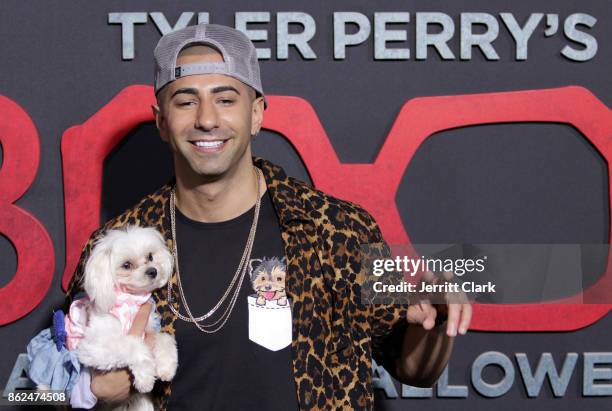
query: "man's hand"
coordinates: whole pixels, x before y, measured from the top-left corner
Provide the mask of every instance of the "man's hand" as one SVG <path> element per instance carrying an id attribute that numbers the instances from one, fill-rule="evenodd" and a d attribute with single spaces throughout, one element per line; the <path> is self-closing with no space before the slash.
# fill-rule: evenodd
<path id="1" fill-rule="evenodd" d="M 92 392 L 100 401 L 111 402 L 125 401 L 128 397 L 131 391 L 132 386 L 130 373 L 126 368 L 106 372 L 97 370 L 92 370 L 92 379 L 90 388 Z M 139 336 L 143 335 L 152 307 L 150 303 L 145 303 L 140 308 L 135 318 L 128 334 L 129 335 Z"/>
<path id="2" fill-rule="evenodd" d="M 407 310 L 407 321 L 412 324 L 419 324 L 423 327 L 408 326 L 405 332 L 404 337 L 401 356 L 397 360 L 394 376 L 403 383 L 414 386 L 423 387 L 430 387 L 435 383 L 446 366 L 451 355 L 454 339 L 457 334 L 465 334 L 468 330 L 472 315 L 472 308 L 463 292 L 448 292 L 446 293 L 417 295 Z M 430 283 L 437 284 L 441 281 L 449 281 L 453 278 L 451 273 L 445 273 L 443 280 L 436 278 L 431 273 L 423 279 Z M 447 316 L 446 329 L 436 326 L 436 318 L 440 315 Z M 429 301 L 444 301 L 447 303 L 433 304 Z"/>
<path id="3" fill-rule="evenodd" d="M 448 337 L 455 337 L 458 333 L 463 335 L 467 333 L 472 315 L 472 308 L 464 292 L 457 292 L 437 293 L 434 300 L 438 301 L 443 297 L 447 304 L 432 304 L 427 296 L 418 299 L 416 303 L 409 306 L 407 317 L 408 323 L 421 324 L 425 330 L 430 330 L 435 326 L 437 315 L 447 316 L 446 333 Z M 424 276 L 424 281 L 434 284 L 438 284 L 442 281 L 451 281 L 453 277 L 452 272 L 444 272 L 443 279 L 435 278 L 430 271 Z"/>
<path id="4" fill-rule="evenodd" d="M 431 330 L 435 325 L 436 318 L 439 314 L 447 316 L 446 333 L 449 337 L 454 337 L 458 334 L 466 334 L 470 324 L 472 315 L 472 306 L 468 303 L 448 303 L 447 305 L 441 304 L 432 304 L 427 301 L 422 301 L 408 307 L 407 319 L 409 323 L 421 324 L 425 330 Z"/>

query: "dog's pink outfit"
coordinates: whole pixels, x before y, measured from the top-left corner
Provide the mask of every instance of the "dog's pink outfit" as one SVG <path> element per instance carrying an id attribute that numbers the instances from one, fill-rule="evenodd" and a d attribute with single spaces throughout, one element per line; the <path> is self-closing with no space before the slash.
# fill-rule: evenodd
<path id="1" fill-rule="evenodd" d="M 119 286 L 115 286 L 115 304 L 110 312 L 120 321 L 123 333 L 127 334 L 141 305 L 147 302 L 151 297 L 151 293 L 141 294 L 136 294 L 128 293 Z M 66 341 L 66 345 L 69 350 L 75 349 L 83 337 L 84 331 L 87 325 L 88 315 L 89 298 L 85 297 L 73 302 L 70 306 L 68 314 L 65 315 L 65 327 L 67 335 Z"/>

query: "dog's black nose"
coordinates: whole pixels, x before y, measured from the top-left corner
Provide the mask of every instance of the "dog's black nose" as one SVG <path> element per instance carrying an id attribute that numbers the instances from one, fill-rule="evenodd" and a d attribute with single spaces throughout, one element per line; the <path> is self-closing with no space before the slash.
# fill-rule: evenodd
<path id="1" fill-rule="evenodd" d="M 146 269 L 145 274 L 150 277 L 153 278 L 154 278 L 157 276 L 157 272 L 156 268 L 152 267 L 150 267 Z"/>

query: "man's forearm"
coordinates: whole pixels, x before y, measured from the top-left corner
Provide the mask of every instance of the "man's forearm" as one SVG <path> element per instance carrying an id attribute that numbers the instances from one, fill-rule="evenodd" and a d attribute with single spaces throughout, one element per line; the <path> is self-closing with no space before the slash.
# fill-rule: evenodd
<path id="1" fill-rule="evenodd" d="M 449 337 L 446 333 L 446 324 L 437 326 L 430 330 L 425 330 L 422 326 L 414 324 L 409 324 L 404 334 L 401 356 L 396 360 L 396 375 L 397 379 L 406 384 L 419 387 L 429 387 L 433 386 L 446 366 L 450 357 L 454 341 L 454 337 Z"/>

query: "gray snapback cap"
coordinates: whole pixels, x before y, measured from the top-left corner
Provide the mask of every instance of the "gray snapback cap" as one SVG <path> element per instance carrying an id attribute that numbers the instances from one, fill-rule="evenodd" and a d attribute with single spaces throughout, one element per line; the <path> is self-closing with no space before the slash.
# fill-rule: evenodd
<path id="1" fill-rule="evenodd" d="M 264 105 L 268 106 L 261 83 L 260 73 L 256 50 L 253 44 L 242 32 L 227 26 L 212 24 L 198 24 L 171 32 L 163 36 L 159 41 L 154 51 L 155 69 L 154 80 L 156 94 L 167 84 L 181 77 L 199 74 L 223 74 L 234 78 L 253 88 L 260 95 L 264 97 Z M 191 45 L 198 45 L 200 44 L 212 46 L 221 52 L 224 62 L 208 62 L 187 64 L 180 66 L 176 66 L 176 59 L 181 50 Z"/>

